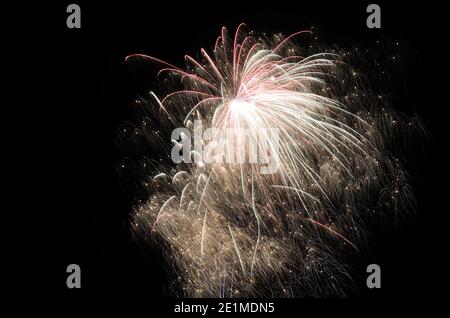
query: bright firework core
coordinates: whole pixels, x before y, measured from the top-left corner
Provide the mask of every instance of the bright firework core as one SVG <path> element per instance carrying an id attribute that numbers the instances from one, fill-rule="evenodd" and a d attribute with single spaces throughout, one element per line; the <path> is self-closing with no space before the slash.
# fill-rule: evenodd
<path id="1" fill-rule="evenodd" d="M 251 103 L 249 103 L 244 101 L 236 100 L 232 100 L 229 105 L 230 111 L 233 113 L 239 115 L 237 114 L 245 113 L 246 109 L 251 108 L 249 107 L 255 106 Z"/>
<path id="2" fill-rule="evenodd" d="M 385 213 L 397 213 L 413 201 L 406 176 L 399 161 L 385 153 L 385 145 L 395 128 L 392 124 L 394 115 L 378 104 L 379 100 L 370 98 L 369 90 L 354 78 L 352 70 L 335 51 L 304 52 L 293 40 L 312 32 L 298 32 L 288 37 L 277 34 L 270 38 L 245 31 L 246 26 L 241 23 L 232 39 L 224 27 L 211 55 L 202 48 L 200 61 L 186 55 L 186 68 L 182 69 L 153 57 L 141 55 L 131 55 L 127 59 L 139 57 L 163 65 L 159 74 L 165 75 L 166 83 L 177 83 L 162 100 L 152 93 L 148 110 L 170 136 L 172 129 L 180 127 L 195 135 L 194 123 L 199 120 L 221 132 L 232 127 L 238 135 L 234 140 L 238 154 L 249 150 L 241 132 L 250 129 L 275 160 L 278 168 L 270 174 L 260 174 L 257 165 L 251 162 L 230 163 L 223 161 L 206 164 L 191 164 L 186 161 L 178 165 L 159 165 L 152 176 L 145 176 L 151 195 L 146 202 L 136 207 L 133 224 L 135 231 L 162 249 L 178 274 L 173 283 L 180 296 L 199 297 L 258 297 L 342 296 L 352 282 L 346 266 L 345 255 L 352 255 L 366 246 L 367 220 Z M 147 141 L 162 153 L 166 153 L 167 144 L 161 141 L 161 132 L 149 131 Z M 222 156 L 230 142 L 223 138 L 213 145 L 217 155 Z M 189 149 L 187 158 L 200 157 L 198 149 Z M 174 141 L 177 147 L 186 150 L 186 145 Z M 277 130 L 276 143 L 269 137 Z M 201 144 L 209 142 L 200 134 Z"/>

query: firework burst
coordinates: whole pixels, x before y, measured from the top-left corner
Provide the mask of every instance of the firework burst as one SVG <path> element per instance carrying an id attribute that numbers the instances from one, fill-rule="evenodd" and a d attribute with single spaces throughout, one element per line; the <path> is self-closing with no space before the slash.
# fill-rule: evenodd
<path id="1" fill-rule="evenodd" d="M 175 269 L 179 295 L 194 297 L 242 297 L 263 296 L 286 297 L 311 296 L 343 296 L 351 281 L 344 258 L 365 246 L 367 219 L 382 213 L 381 205 L 388 205 L 394 213 L 413 202 L 406 175 L 399 162 L 385 152 L 386 137 L 394 128 L 392 115 L 364 95 L 364 87 L 346 62 L 344 52 L 334 51 L 303 54 L 307 51 L 296 45 L 296 39 L 313 36 L 310 31 L 298 32 L 288 37 L 278 34 L 271 37 L 256 35 L 241 24 L 232 38 L 224 27 L 211 54 L 201 48 L 199 60 L 185 55 L 186 67 L 182 69 L 154 57 L 138 54 L 127 56 L 127 62 L 146 60 L 161 66 L 159 73 L 168 92 L 162 100 L 153 93 L 137 102 L 145 105 L 148 119 L 139 129 L 145 136 L 145 143 L 166 156 L 173 144 L 179 151 L 187 150 L 181 140 L 163 139 L 174 128 L 183 127 L 196 136 L 195 121 L 201 120 L 203 125 L 218 129 L 214 136 L 200 135 L 201 144 L 187 151 L 194 162 L 175 164 L 150 163 L 155 174 L 143 180 L 150 193 L 149 199 L 136 206 L 132 224 L 135 231 L 160 246 Z M 270 154 L 275 170 L 267 171 L 265 166 L 255 160 L 261 148 Z M 207 144 L 214 160 L 205 162 L 202 150 Z M 224 160 L 231 152 L 242 159 L 230 162 Z M 230 129 L 236 133 L 225 135 Z"/>

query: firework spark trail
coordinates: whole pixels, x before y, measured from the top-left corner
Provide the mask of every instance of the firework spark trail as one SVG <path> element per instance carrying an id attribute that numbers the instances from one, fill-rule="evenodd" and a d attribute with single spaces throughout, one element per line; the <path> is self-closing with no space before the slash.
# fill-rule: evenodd
<path id="1" fill-rule="evenodd" d="M 185 55 L 186 68 L 182 69 L 154 57 L 138 54 L 128 56 L 126 60 L 143 59 L 163 66 L 158 75 L 177 83 L 182 88 L 171 90 L 161 101 L 152 91 L 151 95 L 159 110 L 160 121 L 170 127 L 184 126 L 192 131 L 194 121 L 200 119 L 207 125 L 218 129 L 211 141 L 217 162 L 206 165 L 198 149 L 191 150 L 190 155 L 200 160 L 169 170 L 161 166 L 149 183 L 153 190 L 150 199 L 137 207 L 133 223 L 137 232 L 145 233 L 154 230 L 153 237 L 161 237 L 168 244 L 164 250 L 178 271 L 181 295 L 195 297 L 224 297 L 273 295 L 278 296 L 307 295 L 314 289 L 314 295 L 344 295 L 344 284 L 349 282 L 345 265 L 339 262 L 340 251 L 349 245 L 357 251 L 363 244 L 364 221 L 362 217 L 369 194 L 386 188 L 385 182 L 402 171 L 383 152 L 383 132 L 378 129 L 384 119 L 361 110 L 362 103 L 344 104 L 334 95 L 333 86 L 344 86 L 333 78 L 345 75 L 347 71 L 338 54 L 326 52 L 315 53 L 302 57 L 293 39 L 312 33 L 308 31 L 297 32 L 288 37 L 277 34 L 271 39 L 256 36 L 253 32 L 247 32 L 245 24 L 240 24 L 232 40 L 224 27 L 211 55 L 202 48 L 200 61 Z M 222 160 L 228 156 L 232 146 L 239 156 L 258 157 L 257 149 L 269 149 L 278 168 L 273 174 L 261 174 L 261 165 L 256 162 L 227 163 Z M 183 148 L 182 142 L 171 140 L 178 150 Z M 231 128 L 236 134 L 226 135 L 225 131 Z M 410 194 L 407 190 L 403 196 L 410 201 Z M 272 137 L 276 130 L 278 138 L 275 143 Z M 202 144 L 210 142 L 203 136 Z M 244 131 L 251 131 L 250 136 L 245 136 Z"/>

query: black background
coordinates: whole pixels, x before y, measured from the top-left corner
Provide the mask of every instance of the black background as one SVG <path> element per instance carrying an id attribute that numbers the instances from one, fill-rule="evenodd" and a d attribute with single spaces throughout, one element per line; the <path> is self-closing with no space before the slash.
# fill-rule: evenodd
<path id="1" fill-rule="evenodd" d="M 430 299 L 444 295 L 438 288 L 446 279 L 445 215 L 448 209 L 445 205 L 445 161 L 443 148 L 446 128 L 442 117 L 447 106 L 440 98 L 445 91 L 444 82 L 439 79 L 445 58 L 442 9 L 432 4 L 394 3 L 379 3 L 382 11 L 382 29 L 376 30 L 366 28 L 366 8 L 369 2 L 333 2 L 282 1 L 249 3 L 239 2 L 186 2 L 180 4 L 173 1 L 157 2 L 145 1 L 141 3 L 128 1 L 118 4 L 77 1 L 81 8 L 81 29 L 66 29 L 66 8 L 69 2 L 63 2 L 48 9 L 50 32 L 45 49 L 50 48 L 46 65 L 51 82 L 52 93 L 44 113 L 51 123 L 49 161 L 53 173 L 49 178 L 52 184 L 51 193 L 51 254 L 47 260 L 51 271 L 48 287 L 56 299 L 80 305 L 80 300 L 100 303 L 109 308 L 124 305 L 140 306 L 170 312 L 173 300 L 161 300 L 166 294 L 163 286 L 167 283 L 164 270 L 157 262 L 157 256 L 144 252 L 133 240 L 127 225 L 134 194 L 118 176 L 116 168 L 123 156 L 114 143 L 117 127 L 130 117 L 130 101 L 154 82 L 154 74 L 136 73 L 125 64 L 124 57 L 132 53 L 143 53 L 159 57 L 182 66 L 184 53 L 195 56 L 200 47 L 211 48 L 223 24 L 233 31 L 241 21 L 255 29 L 282 31 L 287 34 L 313 26 L 323 39 L 346 46 L 371 44 L 378 39 L 398 40 L 407 45 L 415 59 L 409 63 L 403 81 L 392 84 L 391 93 L 398 95 L 398 104 L 392 106 L 410 115 L 419 114 L 431 135 L 426 150 L 413 161 L 414 188 L 418 201 L 417 215 L 398 229 L 379 232 L 374 238 L 372 253 L 362 256 L 355 264 L 360 295 L 344 301 L 344 305 L 365 304 L 371 308 L 384 308 L 384 303 L 398 307 L 426 305 Z M 368 263 L 379 263 L 382 269 L 382 288 L 378 290 L 365 289 L 365 269 Z M 80 264 L 82 271 L 82 289 L 69 291 L 66 286 L 66 266 L 72 263 Z M 315 310 L 317 302 L 305 300 L 278 301 L 278 311 L 302 307 Z M 337 301 L 323 301 L 319 308 L 341 306 Z"/>

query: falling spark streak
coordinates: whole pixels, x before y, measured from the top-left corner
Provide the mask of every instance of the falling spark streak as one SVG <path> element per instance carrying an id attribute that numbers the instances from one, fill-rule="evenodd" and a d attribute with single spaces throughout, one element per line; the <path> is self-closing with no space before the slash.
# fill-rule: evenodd
<path id="1" fill-rule="evenodd" d="M 234 246 L 235 250 L 239 260 L 243 274 L 246 275 L 246 272 L 244 266 L 239 249 L 232 231 L 230 226 L 228 223 L 228 227 Z"/>
<path id="2" fill-rule="evenodd" d="M 152 180 L 156 180 L 160 178 L 168 176 L 164 173 L 160 173 L 158 174 L 152 178 L 154 179 Z"/>
<path id="3" fill-rule="evenodd" d="M 176 182 L 179 178 L 179 177 L 183 175 L 187 175 L 189 174 L 185 171 L 180 171 L 178 172 L 174 175 L 172 179 L 172 183 Z"/>
<path id="4" fill-rule="evenodd" d="M 160 108 L 160 109 L 164 110 L 165 113 L 169 115 L 170 115 L 165 108 L 162 103 L 159 99 L 154 93 L 155 92 L 150 92 L 151 96 L 156 100 Z"/>
<path id="5" fill-rule="evenodd" d="M 345 237 L 329 227 L 323 224 L 312 219 L 308 218 L 307 220 L 318 226 L 322 227 L 327 230 L 339 237 L 352 246 L 355 250 L 359 251 L 357 247 L 349 240 Z"/>
<path id="6" fill-rule="evenodd" d="M 256 221 L 257 221 L 257 238 L 254 250 L 251 267 L 251 276 L 253 276 L 253 269 L 256 257 L 256 255 L 258 247 L 260 240 L 261 229 L 260 228 L 260 220 L 259 215 L 256 209 L 255 204 L 254 184 L 253 175 L 252 173 L 252 208 L 254 212 Z"/>
<path id="7" fill-rule="evenodd" d="M 184 152 L 183 143 L 169 136 L 167 145 L 162 144 L 162 136 L 181 126 L 194 133 L 194 120 L 202 120 L 202 126 L 217 128 L 211 143 L 217 157 L 223 159 L 234 156 L 257 156 L 264 149 L 278 169 L 268 174 L 260 174 L 261 162 L 206 162 L 200 149 L 189 147 L 189 156 L 195 162 L 178 165 L 161 163 L 151 183 L 149 200 L 135 208 L 133 224 L 137 233 L 151 233 L 178 272 L 179 295 L 191 297 L 254 297 L 266 295 L 277 297 L 295 296 L 345 296 L 346 286 L 352 284 L 345 266 L 347 257 L 367 246 L 367 219 L 385 217 L 412 206 L 413 199 L 406 175 L 400 163 L 385 150 L 398 126 L 392 124 L 394 116 L 380 100 L 371 98 L 363 82 L 354 77 L 351 65 L 342 52 L 312 49 L 294 44 L 294 40 L 304 40 L 312 35 L 312 31 L 300 31 L 286 37 L 280 34 L 258 36 L 242 23 L 237 27 L 232 40 L 226 28 L 222 28 L 211 53 L 202 48 L 198 60 L 185 54 L 186 68 L 181 68 L 154 57 L 140 54 L 126 56 L 126 61 L 143 60 L 161 66 L 156 76 L 163 77 L 168 90 L 162 99 L 150 91 L 147 111 L 162 132 L 145 131 L 146 141 L 163 155 L 169 146 Z M 202 148 L 210 142 L 201 134 Z M 157 238 L 162 238 L 168 245 L 163 247 Z M 276 132 L 278 137 L 276 142 L 271 138 Z M 227 129 L 235 133 L 227 137 Z M 332 235 L 322 235 L 324 229 Z M 164 213 L 164 222 L 158 222 Z"/>
<path id="8" fill-rule="evenodd" d="M 154 223 L 153 225 L 153 229 L 157 224 L 159 219 L 162 214 L 165 207 L 170 204 L 170 202 L 176 198 L 175 194 L 174 196 L 170 197 L 161 207 L 160 210 L 159 210 Z"/>
<path id="9" fill-rule="evenodd" d="M 188 188 L 191 184 L 189 181 L 184 187 L 182 191 L 182 195 L 181 193 L 179 208 L 181 209 L 182 204 L 185 196 L 186 196 L 186 192 Z"/>
<path id="10" fill-rule="evenodd" d="M 205 209 L 205 211 L 203 221 L 201 236 L 201 255 L 203 255 L 204 238 L 206 225 L 207 209 Z M 200 213 L 200 210 L 201 206 L 204 196 L 205 193 L 211 177 L 213 170 L 212 170 L 207 180 L 202 192 L 198 206 L 198 213 Z"/>

